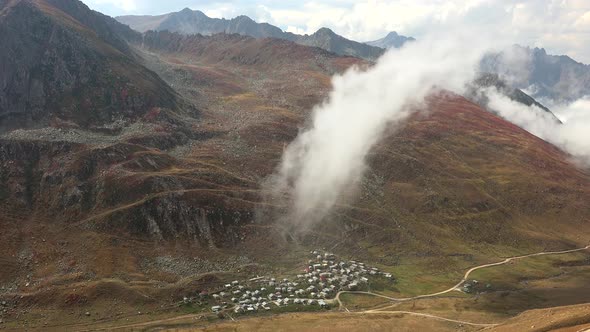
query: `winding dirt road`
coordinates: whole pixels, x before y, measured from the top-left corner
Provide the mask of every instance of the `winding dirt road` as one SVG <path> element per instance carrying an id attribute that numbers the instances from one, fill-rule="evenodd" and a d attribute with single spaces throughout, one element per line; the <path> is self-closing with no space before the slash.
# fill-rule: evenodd
<path id="1" fill-rule="evenodd" d="M 406 298 L 396 298 L 370 292 L 356 291 L 342 291 L 338 292 L 334 300 L 338 303 L 340 309 L 344 308 L 347 312 L 351 312 L 345 307 L 344 307 L 340 299 L 340 295 L 344 293 L 359 294 L 364 294 L 384 298 L 396 302 L 412 301 L 413 300 L 434 297 L 455 291 L 468 279 L 470 274 L 477 270 L 495 266 L 503 265 L 515 260 L 546 255 L 555 255 L 571 253 L 590 249 L 590 245 L 580 248 L 568 250 L 543 252 L 511 257 L 507 258 L 499 262 L 480 265 L 472 268 L 468 270 L 457 284 L 445 290 L 439 292 Z M 476 323 L 451 319 L 428 314 L 405 311 L 389 311 L 385 310 L 394 306 L 389 306 L 378 309 L 355 312 L 354 313 L 360 314 L 377 314 L 382 313 L 399 314 L 403 314 L 419 316 L 452 322 L 468 325 L 475 326 L 489 327 L 498 325 L 499 324 L 481 323 Z"/>
<path id="2" fill-rule="evenodd" d="M 503 265 L 515 260 L 546 255 L 556 255 L 576 252 L 590 249 L 590 245 L 580 248 L 561 251 L 555 251 L 543 252 L 511 257 L 507 258 L 499 262 L 480 265 L 472 268 L 468 270 L 457 284 L 445 290 L 439 292 L 406 298 L 396 298 L 370 292 L 354 291 L 342 291 L 338 292 L 334 300 L 342 307 L 342 303 L 339 296 L 344 293 L 365 294 L 379 297 L 398 302 L 408 301 L 425 298 L 433 297 L 445 294 L 456 290 L 467 280 L 470 274 L 477 270 L 495 266 Z"/>
<path id="3" fill-rule="evenodd" d="M 477 323 L 459 320 L 447 318 L 429 314 L 406 311 L 389 311 L 371 310 L 366 311 L 358 312 L 354 313 L 363 314 L 397 314 L 417 316 L 429 318 L 438 320 L 451 322 L 466 325 L 484 327 L 491 327 L 499 325 L 494 323 Z"/>

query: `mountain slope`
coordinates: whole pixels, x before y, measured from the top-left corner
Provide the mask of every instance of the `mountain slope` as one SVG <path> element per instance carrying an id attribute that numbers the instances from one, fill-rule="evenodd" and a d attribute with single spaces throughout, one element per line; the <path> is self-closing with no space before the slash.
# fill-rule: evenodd
<path id="1" fill-rule="evenodd" d="M 493 87 L 500 93 L 506 96 L 512 100 L 527 106 L 535 106 L 539 109 L 547 113 L 551 114 L 551 116 L 556 123 L 563 123 L 555 115 L 553 112 L 530 96 L 523 92 L 522 90 L 512 87 L 498 76 L 497 74 L 484 73 L 480 73 L 466 93 L 469 99 L 487 108 L 489 102 L 488 97 L 482 89 Z M 490 110 L 493 112 L 497 112 L 497 110 Z"/>
<path id="2" fill-rule="evenodd" d="M 415 41 L 414 37 L 408 37 L 401 35 L 397 34 L 397 32 L 393 31 L 383 38 L 373 41 L 365 42 L 365 44 L 385 49 L 394 48 L 399 48 L 403 46 L 407 42 Z"/>
<path id="3" fill-rule="evenodd" d="M 337 54 L 364 58 L 374 60 L 383 53 L 383 49 L 349 40 L 336 34 L 329 29 L 323 28 L 311 35 L 298 35 L 283 31 L 277 27 L 266 23 L 257 23 L 245 15 L 228 20 L 224 19 L 210 18 L 200 11 L 194 11 L 185 7 L 183 11 L 157 16 L 123 16 L 117 17 L 118 21 L 138 31 L 143 32 L 150 30 L 162 31 L 166 30 L 184 34 L 195 34 L 210 35 L 218 33 L 225 33 L 230 34 L 234 33 L 259 38 L 275 38 L 288 40 L 304 45 L 318 47 Z"/>
<path id="4" fill-rule="evenodd" d="M 353 56 L 373 60 L 377 58 L 384 53 L 384 49 L 349 40 L 335 33 L 331 30 L 327 28 L 320 28 L 318 31 L 311 35 L 298 36 L 293 40 L 297 43 L 308 46 L 318 47 L 340 55 Z"/>
<path id="5" fill-rule="evenodd" d="M 145 113 L 154 107 L 175 108 L 176 95 L 158 76 L 139 64 L 128 45 L 126 40 L 137 40 L 138 34 L 117 22 L 101 14 L 91 11 L 80 2 L 65 0 L 48 0 L 42 1 L 14 0 L 5 2 L 0 10 L 0 43 L 3 47 L 0 51 L 0 128 L 38 126 L 54 121 L 70 121 L 82 126 L 101 125 L 119 118 L 135 117 Z"/>
<path id="6" fill-rule="evenodd" d="M 543 48 L 532 48 L 515 45 L 511 49 L 498 53 L 489 55 L 484 58 L 481 65 L 482 71 L 497 73 L 517 88 L 531 91 L 532 96 L 536 98 L 547 98 L 559 102 L 567 102 L 575 100 L 590 94 L 590 65 L 580 63 L 567 56 L 549 55 Z"/>

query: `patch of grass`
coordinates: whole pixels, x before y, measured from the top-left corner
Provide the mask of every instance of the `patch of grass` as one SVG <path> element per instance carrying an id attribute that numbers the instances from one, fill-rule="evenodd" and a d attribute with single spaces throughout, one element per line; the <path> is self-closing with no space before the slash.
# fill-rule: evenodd
<path id="1" fill-rule="evenodd" d="M 360 310 L 363 309 L 368 309 L 384 304 L 391 302 L 383 298 L 366 294 L 345 293 L 340 295 L 340 299 L 344 306 L 350 309 Z"/>
<path id="2" fill-rule="evenodd" d="M 400 291 L 395 287 L 395 280 L 388 279 L 382 276 L 370 276 L 368 284 L 366 286 L 366 290 L 373 292 L 385 292 L 383 291 L 394 292 L 396 293 Z"/>
<path id="3" fill-rule="evenodd" d="M 478 280 L 480 285 L 490 284 L 492 290 L 516 290 L 524 288 L 527 281 L 532 280 L 540 280 L 558 276 L 564 273 L 564 266 L 570 265 L 575 262 L 581 261 L 588 258 L 590 254 L 582 252 L 568 254 L 543 256 L 526 258 L 508 263 L 504 265 L 487 268 L 475 271 L 471 274 L 469 279 L 473 279 Z"/>
<path id="4" fill-rule="evenodd" d="M 323 308 L 318 305 L 305 305 L 293 304 L 289 304 L 289 305 L 277 307 L 277 306 L 272 305 L 271 308 L 270 312 L 275 313 L 300 312 L 313 312 L 326 311 L 330 309 L 328 308 Z"/>
<path id="5" fill-rule="evenodd" d="M 179 307 L 181 311 L 182 312 L 187 314 L 198 313 L 202 312 L 206 310 L 206 308 L 204 305 L 200 305 L 196 303 L 185 303 L 187 304 L 183 304 Z"/>
<path id="6" fill-rule="evenodd" d="M 450 287 L 462 278 L 463 271 L 445 272 L 428 272 L 427 268 L 423 266 L 411 264 L 405 264 L 390 268 L 396 279 L 395 288 L 398 295 L 407 296 L 416 296 L 436 292 Z M 377 286 L 373 289 L 377 290 L 381 286 L 378 282 Z M 382 292 L 387 293 L 387 289 Z"/>

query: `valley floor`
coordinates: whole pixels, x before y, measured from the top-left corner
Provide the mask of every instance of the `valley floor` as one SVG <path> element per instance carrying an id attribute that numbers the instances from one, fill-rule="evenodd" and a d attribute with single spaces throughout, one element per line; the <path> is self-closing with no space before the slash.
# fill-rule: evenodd
<path id="1" fill-rule="evenodd" d="M 264 313 L 260 315 L 233 315 L 229 309 L 224 320 L 218 319 L 216 314 L 206 312 L 181 314 L 176 309 L 164 309 L 148 313 L 84 323 L 58 325 L 28 326 L 27 330 L 110 331 L 116 330 L 231 331 L 310 331 L 390 330 L 397 331 L 474 331 L 482 329 L 494 331 L 513 331 L 517 326 L 519 331 L 583 331 L 590 327 L 590 292 L 586 286 L 590 279 L 590 245 L 570 250 L 541 252 L 507 258 L 498 262 L 479 265 L 466 271 L 461 281 L 446 290 L 410 297 L 395 297 L 384 295 L 388 291 L 340 291 L 332 302 L 334 306 L 330 311 L 309 312 Z M 463 293 L 465 283 L 473 283 L 477 277 L 478 283 L 492 285 L 493 289 Z M 18 323 L 0 326 L 4 330 L 19 330 Z"/>

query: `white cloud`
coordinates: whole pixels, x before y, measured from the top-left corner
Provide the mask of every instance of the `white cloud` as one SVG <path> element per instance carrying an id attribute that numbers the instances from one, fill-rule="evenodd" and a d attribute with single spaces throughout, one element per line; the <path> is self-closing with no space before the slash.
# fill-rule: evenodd
<path id="1" fill-rule="evenodd" d="M 308 32 L 298 27 L 294 26 L 288 26 L 285 30 L 285 31 L 290 32 L 296 34 L 303 35 L 307 33 Z"/>
<path id="2" fill-rule="evenodd" d="M 402 34 L 419 38 L 434 30 L 441 30 L 455 28 L 489 30 L 502 35 L 507 40 L 529 46 L 546 47 L 550 53 L 571 55 L 581 61 L 590 63 L 590 25 L 590 1 L 580 0 L 452 0 L 448 1 L 432 0 L 412 0 L 382 1 L 370 0 L 344 1 L 305 1 L 295 6 L 265 6 L 270 18 L 269 22 L 283 27 L 296 26 L 299 32 L 312 33 L 323 26 L 328 27 L 350 39 L 364 41 L 377 39 L 394 30 Z"/>
<path id="3" fill-rule="evenodd" d="M 311 127 L 303 131 L 286 149 L 276 174 L 269 179 L 265 187 L 275 203 L 283 201 L 289 209 L 284 215 L 282 210 L 275 218 L 283 222 L 289 232 L 303 232 L 327 216 L 334 206 L 353 190 L 366 168 L 365 161 L 368 153 L 386 131 L 393 130 L 405 119 L 419 108 L 425 97 L 441 88 L 458 93 L 462 92 L 466 83 L 472 80 L 486 43 L 480 40 L 467 44 L 470 39 L 458 34 L 421 39 L 402 48 L 389 51 L 379 59 L 376 65 L 365 71 L 354 69 L 333 78 L 333 89 L 327 101 L 314 108 Z"/>
<path id="4" fill-rule="evenodd" d="M 121 10 L 125 12 L 132 12 L 138 8 L 138 4 L 137 0 L 87 0 L 86 3 L 91 7 L 109 5 Z"/>
<path id="5" fill-rule="evenodd" d="M 559 147 L 573 156 L 575 161 L 585 166 L 590 166 L 590 98 L 583 98 L 569 105 L 560 106 L 555 112 L 558 117 L 563 121 L 563 124 L 558 124 L 550 114 L 534 106 L 529 107 L 511 100 L 494 89 L 490 88 L 485 92 L 489 99 L 488 106 L 498 112 L 502 117 L 528 131 L 534 135 L 543 139 Z"/>

